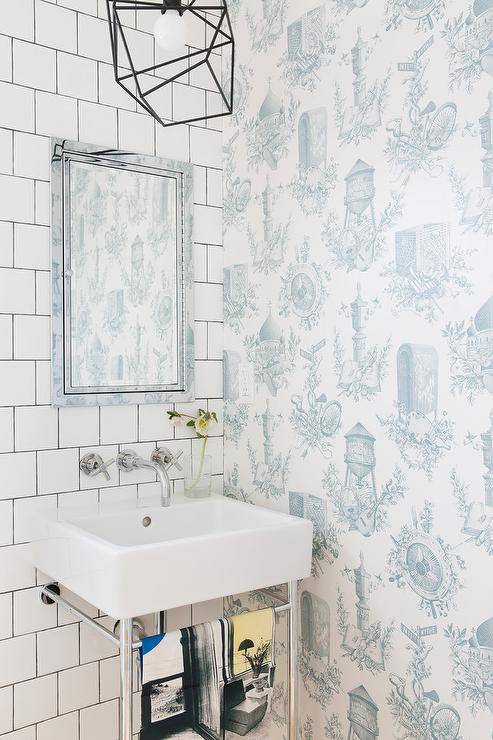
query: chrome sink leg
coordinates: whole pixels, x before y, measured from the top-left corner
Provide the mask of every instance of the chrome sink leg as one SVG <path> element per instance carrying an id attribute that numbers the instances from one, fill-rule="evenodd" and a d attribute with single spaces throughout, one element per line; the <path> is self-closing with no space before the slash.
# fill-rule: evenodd
<path id="1" fill-rule="evenodd" d="M 132 740 L 133 731 L 132 720 L 133 688 L 133 619 L 125 619 L 121 620 L 120 631 L 120 740 Z"/>
<path id="2" fill-rule="evenodd" d="M 297 740 L 298 736 L 298 714 L 299 696 L 298 673 L 299 666 L 298 663 L 298 581 L 293 581 L 288 584 L 290 609 L 289 612 L 289 714 L 289 740 Z"/>

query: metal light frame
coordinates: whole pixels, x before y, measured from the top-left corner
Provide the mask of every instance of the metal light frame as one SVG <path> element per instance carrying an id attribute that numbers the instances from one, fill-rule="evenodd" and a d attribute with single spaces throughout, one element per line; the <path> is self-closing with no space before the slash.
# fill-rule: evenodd
<path id="1" fill-rule="evenodd" d="M 106 0 L 115 80 L 127 93 L 163 127 L 167 127 L 226 116 L 233 114 L 234 90 L 235 43 L 226 0 L 183 0 Z M 165 13 L 168 9 L 177 11 L 182 15 L 188 13 L 199 19 L 208 27 L 213 30 L 211 41 L 202 49 L 194 50 L 187 54 L 141 69 L 136 69 L 130 50 L 125 28 L 119 15 L 120 11 L 131 10 Z M 147 97 L 201 66 L 206 65 L 226 108 L 223 112 L 186 119 L 169 121 L 161 118 L 149 101 Z M 211 53 L 231 46 L 231 71 L 226 90 L 224 90 L 210 62 Z M 186 64 L 185 68 L 166 79 L 156 78 L 161 81 L 145 92 L 138 77 L 149 74 L 180 62 Z M 124 54 L 127 62 L 121 66 L 130 68 L 130 72 L 122 72 L 118 61 L 120 52 Z M 133 78 L 137 94 L 130 89 L 126 83 Z M 193 60 L 201 55 L 205 57 L 190 64 L 188 60 Z"/>

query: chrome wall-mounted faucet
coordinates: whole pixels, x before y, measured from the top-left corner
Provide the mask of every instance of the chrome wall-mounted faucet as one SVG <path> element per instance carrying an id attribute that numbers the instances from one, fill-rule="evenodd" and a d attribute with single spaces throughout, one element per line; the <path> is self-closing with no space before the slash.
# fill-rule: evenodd
<path id="1" fill-rule="evenodd" d="M 89 453 L 81 458 L 79 465 L 81 471 L 86 475 L 90 477 L 94 477 L 102 473 L 109 482 L 110 476 L 108 469 L 115 462 L 114 458 L 106 462 L 104 462 L 101 456 L 95 453 Z"/>
<path id="2" fill-rule="evenodd" d="M 172 502 L 171 482 L 169 476 L 169 469 L 174 466 L 181 471 L 182 468 L 178 461 L 182 454 L 181 450 L 176 456 L 167 448 L 162 447 L 154 449 L 149 460 L 144 459 L 132 450 L 125 450 L 119 453 L 116 460 L 117 466 L 121 471 L 126 472 L 142 468 L 154 470 L 159 480 L 161 491 L 161 506 L 166 507 L 171 506 Z"/>

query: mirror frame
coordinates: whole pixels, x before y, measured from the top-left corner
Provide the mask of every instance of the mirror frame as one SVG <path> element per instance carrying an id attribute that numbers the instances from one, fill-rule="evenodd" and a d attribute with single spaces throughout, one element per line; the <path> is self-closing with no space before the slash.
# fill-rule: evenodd
<path id="1" fill-rule="evenodd" d="M 193 265 L 193 165 L 183 162 L 99 147 L 52 137 L 51 188 L 51 222 L 52 348 L 51 352 L 52 406 L 89 406 L 158 403 L 194 400 L 194 332 L 193 295 L 194 286 Z M 68 332 L 70 325 L 70 210 L 69 168 L 71 160 L 162 176 L 169 172 L 177 180 L 177 199 L 179 218 L 177 226 L 177 267 L 179 303 L 178 320 L 178 383 L 171 385 L 134 386 L 129 390 L 108 386 L 108 390 L 97 389 L 85 391 L 70 387 L 70 336 Z"/>

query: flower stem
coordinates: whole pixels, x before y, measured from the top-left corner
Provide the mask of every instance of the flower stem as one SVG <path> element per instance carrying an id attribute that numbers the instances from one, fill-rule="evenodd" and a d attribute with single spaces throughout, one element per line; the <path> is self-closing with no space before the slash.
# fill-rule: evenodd
<path id="1" fill-rule="evenodd" d="M 191 486 L 188 487 L 188 490 L 193 490 L 197 486 L 200 481 L 202 477 L 205 459 L 205 454 L 207 441 L 208 437 L 204 435 L 203 439 L 202 448 L 200 453 L 199 466 L 196 477 Z"/>

